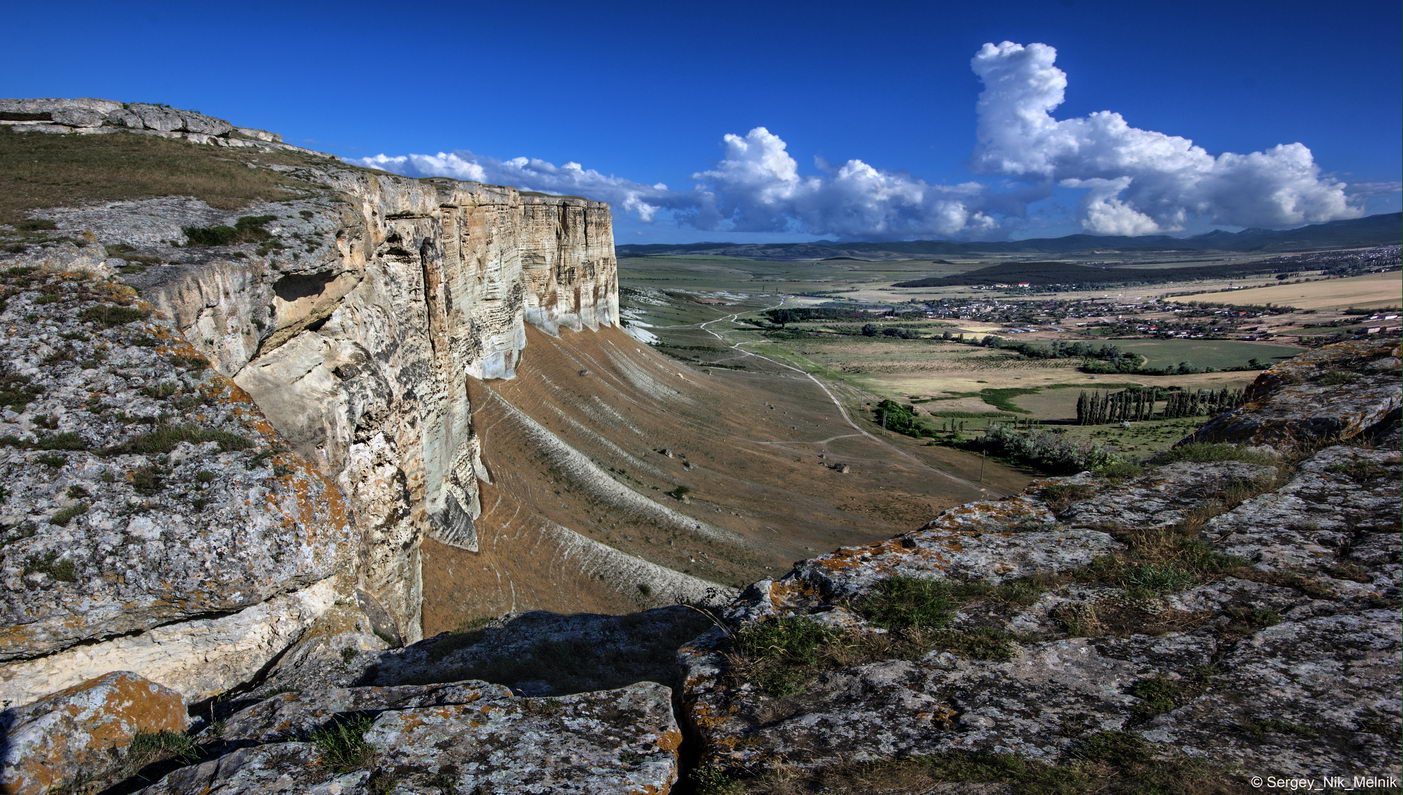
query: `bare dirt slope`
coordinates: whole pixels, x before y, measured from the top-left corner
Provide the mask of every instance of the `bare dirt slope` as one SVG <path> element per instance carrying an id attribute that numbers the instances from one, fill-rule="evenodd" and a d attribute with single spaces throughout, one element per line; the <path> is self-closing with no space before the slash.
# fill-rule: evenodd
<path id="1" fill-rule="evenodd" d="M 517 379 L 470 382 L 470 401 L 492 483 L 483 487 L 483 513 L 477 522 L 479 553 L 425 543 L 425 634 L 457 628 L 473 618 L 521 609 L 617 612 L 670 601 L 705 586 L 692 577 L 738 586 L 786 570 L 793 561 L 840 546 L 870 542 L 918 527 L 946 507 L 1019 488 L 1027 477 L 990 463 L 979 486 L 979 458 L 941 448 L 926 448 L 900 437 L 874 440 L 846 425 L 832 401 L 804 375 L 776 367 L 772 373 L 696 369 L 666 358 L 615 329 L 551 337 L 532 328 Z"/>

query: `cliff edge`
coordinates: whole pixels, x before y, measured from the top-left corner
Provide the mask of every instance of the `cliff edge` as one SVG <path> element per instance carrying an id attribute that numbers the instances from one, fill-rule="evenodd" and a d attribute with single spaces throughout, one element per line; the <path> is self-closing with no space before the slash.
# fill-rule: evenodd
<path id="1" fill-rule="evenodd" d="M 982 784 L 991 791 L 1250 791 L 1250 778 L 1398 777 L 1400 704 L 1399 349 L 1388 340 L 1337 344 L 1277 365 L 1257 379 L 1245 405 L 1219 417 L 1146 466 L 1037 481 L 1019 496 L 947 510 L 922 529 L 875 545 L 842 549 L 800 564 L 784 577 L 756 583 L 726 610 L 724 623 L 683 649 L 685 719 L 702 740 L 702 778 L 715 791 L 927 792 Z"/>

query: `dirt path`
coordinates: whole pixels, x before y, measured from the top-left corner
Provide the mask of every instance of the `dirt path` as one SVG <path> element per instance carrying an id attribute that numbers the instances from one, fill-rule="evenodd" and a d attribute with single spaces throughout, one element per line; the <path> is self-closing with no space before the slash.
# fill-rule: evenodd
<path id="1" fill-rule="evenodd" d="M 851 417 L 846 408 L 828 386 L 815 376 L 802 369 L 741 347 L 752 341 L 740 341 L 726 347 L 746 356 L 758 358 L 802 375 L 814 383 L 828 398 L 837 409 L 844 422 L 863 436 L 904 458 L 955 483 L 989 493 L 989 487 L 957 476 L 931 465 L 888 441 L 873 434 L 858 425 Z M 742 312 L 735 313 L 695 325 L 723 343 L 730 342 L 724 336 L 709 328 L 711 324 L 723 321 L 733 324 Z M 762 311 L 781 308 L 788 299 L 786 298 Z M 843 436 L 835 436 L 821 442 L 826 443 Z"/>

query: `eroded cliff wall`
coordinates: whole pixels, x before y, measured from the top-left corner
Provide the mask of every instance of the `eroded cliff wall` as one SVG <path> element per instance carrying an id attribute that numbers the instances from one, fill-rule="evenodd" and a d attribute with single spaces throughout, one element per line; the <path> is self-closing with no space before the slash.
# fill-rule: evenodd
<path id="1" fill-rule="evenodd" d="M 488 478 L 472 423 L 466 379 L 513 379 L 530 323 L 549 333 L 591 330 L 619 321 L 610 209 L 602 203 L 445 179 L 415 180 L 355 167 L 220 123 L 177 110 L 171 123 L 124 123 L 129 107 L 104 101 L 34 100 L 20 109 L 37 131 L 184 139 L 199 159 L 210 151 L 274 178 L 280 199 L 230 209 L 215 198 L 174 195 L 37 210 L 32 225 L 55 233 L 6 247 L 0 313 L 6 331 L 0 462 L 27 493 L 6 490 L 0 523 L 1 585 L 11 594 L 0 636 L 0 697 L 15 704 L 113 669 L 131 669 L 171 685 L 188 699 L 206 698 L 248 680 L 335 603 L 356 603 L 391 642 L 421 637 L 420 544 L 425 537 L 475 550 L 480 478 Z M 227 413 L 217 394 L 235 395 Z"/>
<path id="2" fill-rule="evenodd" d="M 295 449 L 335 479 L 348 495 L 362 539 L 359 564 L 361 587 L 387 608 L 406 640 L 418 639 L 421 590 L 417 544 L 424 535 L 468 550 L 476 547 L 473 521 L 480 513 L 477 480 L 486 476 L 470 417 L 466 378 L 512 378 L 524 345 L 526 321 L 548 331 L 592 329 L 618 322 L 616 271 L 608 206 L 581 199 L 524 194 L 514 189 L 443 180 L 412 180 L 360 170 L 338 169 L 325 174 L 336 199 L 308 199 L 255 210 L 277 212 L 265 229 L 291 246 L 261 259 L 218 259 L 165 272 L 141 287 L 143 294 L 250 395 Z"/>

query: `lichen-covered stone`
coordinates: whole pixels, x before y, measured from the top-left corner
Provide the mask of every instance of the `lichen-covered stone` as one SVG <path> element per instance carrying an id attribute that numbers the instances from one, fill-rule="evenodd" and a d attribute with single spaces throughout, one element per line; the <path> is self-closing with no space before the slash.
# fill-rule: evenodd
<path id="1" fill-rule="evenodd" d="M 230 745 L 261 744 L 304 738 L 335 716 L 348 713 L 371 714 L 385 711 L 449 705 L 460 705 L 511 698 L 513 693 L 505 686 L 473 681 L 446 684 L 419 686 L 341 688 L 329 687 L 278 694 L 240 711 L 200 735 L 201 742 L 225 743 Z"/>
<path id="2" fill-rule="evenodd" d="M 128 669 L 175 689 L 191 703 L 211 698 L 252 679 L 303 634 L 336 600 L 337 585 L 332 577 L 305 588 L 274 597 L 233 614 L 173 622 L 140 632 L 90 644 L 79 644 L 42 657 L 12 661 L 0 667 L 0 702 L 22 703 L 111 670 Z"/>
<path id="3" fill-rule="evenodd" d="M 1203 531 L 1225 553 L 1245 558 L 1259 571 L 1281 574 L 1300 574 L 1314 578 L 1338 598 L 1398 599 L 1402 568 L 1400 561 L 1399 513 L 1402 508 L 1399 485 L 1399 451 L 1337 446 L 1325 449 L 1302 462 L 1293 479 L 1279 490 L 1248 500 L 1210 521 Z"/>
<path id="4" fill-rule="evenodd" d="M 184 137 L 201 142 L 215 141 L 236 145 L 244 140 L 280 144 L 281 138 L 263 131 L 238 128 L 223 120 L 193 111 L 146 103 L 127 103 L 91 98 L 26 98 L 22 99 L 0 99 L 0 112 L 27 115 L 35 118 L 9 122 L 18 131 L 95 133 L 123 130 L 161 134 L 171 137 Z"/>
<path id="5" fill-rule="evenodd" d="M 287 691 L 309 691 L 348 686 L 364 682 L 382 652 L 389 648 L 387 640 L 377 634 L 371 620 L 358 608 L 342 603 L 324 612 L 277 659 L 270 669 L 266 671 L 251 694 L 255 697 Z"/>
<path id="6" fill-rule="evenodd" d="M 7 403 L 0 411 L 0 472 L 6 485 L 0 519 L 0 660 L 26 658 L 186 619 L 235 612 L 326 579 L 344 567 L 354 552 L 352 532 L 339 488 L 289 449 L 243 390 L 211 369 L 208 361 L 125 286 L 77 274 L 20 270 L 0 276 L 6 300 L 0 315 Z"/>
<path id="7" fill-rule="evenodd" d="M 221 729 L 221 736 L 236 742 L 256 742 L 210 761 L 177 770 L 141 792 L 148 794 L 200 792 L 225 795 L 272 792 L 417 793 L 440 791 L 498 793 L 667 793 L 678 776 L 678 748 L 682 739 L 672 714 L 669 688 L 645 682 L 619 689 L 548 698 L 517 698 L 498 686 L 467 682 L 429 688 L 356 688 L 307 697 L 282 695 L 246 711 Z M 360 730 L 364 751 L 350 771 L 335 767 L 309 733 L 318 718 L 347 722 L 352 715 L 374 718 Z"/>
<path id="8" fill-rule="evenodd" d="M 1227 442 L 1268 446 L 1283 449 L 1300 448 L 1325 440 L 1354 438 L 1391 418 L 1396 419 L 1400 408 L 1400 360 L 1397 340 L 1377 339 L 1344 342 L 1311 351 L 1281 363 L 1262 373 L 1247 390 L 1246 403 L 1211 420 L 1183 442 Z M 1350 380 L 1345 385 L 1331 379 L 1332 373 Z"/>
<path id="9" fill-rule="evenodd" d="M 125 750 L 138 735 L 185 731 L 187 720 L 185 704 L 178 693 L 128 672 L 118 671 L 78 684 L 29 705 L 0 713 L 0 791 L 8 795 L 39 795 L 61 789 L 77 781 L 101 781 L 121 765 Z"/>

